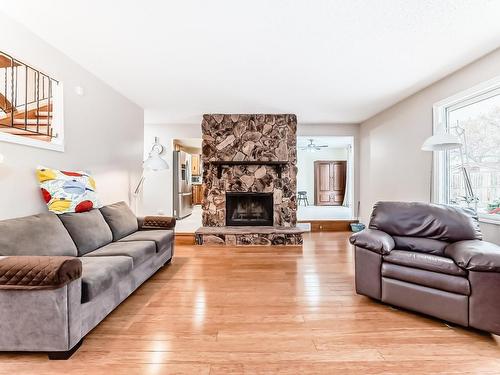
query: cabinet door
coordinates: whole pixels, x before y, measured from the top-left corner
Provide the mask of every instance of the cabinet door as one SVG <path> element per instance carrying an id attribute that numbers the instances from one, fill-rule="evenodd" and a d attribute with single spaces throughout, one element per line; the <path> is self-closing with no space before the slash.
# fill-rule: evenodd
<path id="1" fill-rule="evenodd" d="M 192 157 L 192 175 L 195 176 L 199 176 L 200 174 L 200 156 L 196 154 L 193 154 Z"/>
<path id="2" fill-rule="evenodd" d="M 346 161 L 314 161 L 315 181 L 315 205 L 340 205 L 343 203 L 345 192 L 346 170 Z"/>

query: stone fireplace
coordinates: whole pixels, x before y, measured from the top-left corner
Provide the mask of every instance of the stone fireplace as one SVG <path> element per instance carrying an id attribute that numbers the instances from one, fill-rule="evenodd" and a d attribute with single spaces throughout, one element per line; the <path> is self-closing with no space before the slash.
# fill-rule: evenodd
<path id="1" fill-rule="evenodd" d="M 298 245 L 302 244 L 302 231 L 296 228 L 296 129 L 297 123 L 295 115 L 210 114 L 203 116 L 202 127 L 203 141 L 202 150 L 204 197 L 202 207 L 202 227 L 196 233 L 197 244 L 211 243 L 244 245 L 251 244 L 281 244 Z"/>

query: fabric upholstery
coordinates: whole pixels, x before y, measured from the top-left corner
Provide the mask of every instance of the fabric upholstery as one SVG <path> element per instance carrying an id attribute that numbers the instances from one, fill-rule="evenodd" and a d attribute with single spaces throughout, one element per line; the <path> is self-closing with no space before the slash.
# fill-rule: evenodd
<path id="1" fill-rule="evenodd" d="M 500 246 L 489 242 L 476 240 L 470 240 L 468 241 L 460 241 L 449 245 L 445 250 L 445 254 L 454 260 L 459 266 L 468 270 L 491 272 L 500 272 Z"/>
<path id="2" fill-rule="evenodd" d="M 350 243 L 358 247 L 361 247 L 365 249 L 370 250 L 379 254 L 389 254 L 394 247 L 395 243 L 392 237 L 386 233 L 378 230 L 372 229 L 366 229 L 354 234 L 350 238 Z"/>
<path id="3" fill-rule="evenodd" d="M 47 256 L 11 256 L 0 258 L 0 289 L 54 289 L 59 288 L 80 277 L 82 270 L 82 266 L 80 260 L 74 257 L 67 257 L 59 256 L 55 257 Z"/>
<path id="4" fill-rule="evenodd" d="M 100 210 L 104 218 L 108 224 L 112 232 L 113 236 L 113 241 L 117 241 L 124 237 L 137 231 L 138 229 L 138 222 L 136 217 L 125 202 L 118 202 L 113 204 L 102 207 Z"/>
<path id="5" fill-rule="evenodd" d="M 86 212 L 78 213 L 69 213 L 58 216 L 66 228 L 77 247 L 79 256 L 81 256 L 105 245 L 111 242 L 113 238 L 111 230 L 98 209 L 97 209 Z"/>
<path id="6" fill-rule="evenodd" d="M 156 254 L 156 246 L 154 242 L 150 241 L 132 241 L 130 242 L 114 242 L 94 251 L 86 254 L 85 257 L 115 256 L 130 256 L 133 260 L 133 266 L 135 267 L 142 263 Z"/>
<path id="7" fill-rule="evenodd" d="M 90 301 L 117 282 L 122 277 L 126 276 L 133 268 L 133 261 L 131 257 L 125 256 L 112 256 L 106 257 L 81 257 L 82 265 L 82 304 Z"/>
<path id="8" fill-rule="evenodd" d="M 0 255 L 36 255 L 59 256 L 77 256 L 77 251 L 75 245 L 67 231 L 56 215 L 51 213 L 46 213 L 31 216 L 0 221 Z"/>
<path id="9" fill-rule="evenodd" d="M 58 170 L 41 167 L 37 169 L 36 174 L 40 184 L 42 196 L 46 203 L 49 210 L 57 214 L 72 212 L 84 212 L 101 206 L 96 194 L 96 187 L 95 180 L 88 173 L 81 171 L 75 172 Z"/>
<path id="10" fill-rule="evenodd" d="M 382 256 L 374 252 L 356 246 L 355 251 L 355 266 L 356 270 L 355 277 L 355 284 L 356 292 L 376 299 L 381 299 L 381 272 Z"/>
<path id="11" fill-rule="evenodd" d="M 370 221 L 369 228 L 383 231 L 393 236 L 400 236 L 421 237 L 450 242 L 454 242 L 463 240 L 482 239 L 482 237 L 477 216 L 472 210 L 456 207 L 441 205 L 412 202 L 377 202 L 374 207 Z"/>
<path id="12" fill-rule="evenodd" d="M 148 230 L 146 231 L 139 231 L 132 234 L 120 240 L 119 242 L 138 241 L 151 241 L 155 242 L 156 246 L 156 250 L 159 254 L 169 249 L 174 239 L 174 232 L 171 230 Z"/>
<path id="13" fill-rule="evenodd" d="M 415 311 L 430 315 L 447 321 L 465 326 L 468 326 L 468 296 L 448 292 L 436 289 L 396 280 L 382 277 L 382 301 L 391 304 Z"/>
<path id="14" fill-rule="evenodd" d="M 148 216 L 137 219 L 141 230 L 154 229 L 173 229 L 176 224 L 176 219 L 172 217 L 162 216 Z"/>
<path id="15" fill-rule="evenodd" d="M 411 251 L 428 253 L 442 256 L 444 254 L 444 250 L 449 244 L 448 242 L 418 237 L 394 236 L 393 238 L 395 242 L 395 248 L 401 250 L 407 250 Z"/>
<path id="16" fill-rule="evenodd" d="M 382 276 L 425 286 L 450 292 L 465 295 L 470 295 L 470 287 L 468 279 L 464 277 L 451 275 L 423 270 L 415 268 L 402 266 L 385 262 L 382 265 Z"/>
<path id="17" fill-rule="evenodd" d="M 404 250 L 393 250 L 390 254 L 384 256 L 384 261 L 395 264 L 437 272 L 453 275 L 462 276 L 466 276 L 467 272 L 456 265 L 452 259 L 435 255 L 416 252 L 412 252 Z"/>

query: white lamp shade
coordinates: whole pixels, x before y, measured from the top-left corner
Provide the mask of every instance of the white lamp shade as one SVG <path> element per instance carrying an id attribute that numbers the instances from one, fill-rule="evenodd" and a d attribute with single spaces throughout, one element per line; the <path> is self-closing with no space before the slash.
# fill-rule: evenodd
<path id="1" fill-rule="evenodd" d="M 457 149 L 462 146 L 462 142 L 458 136 L 447 133 L 441 133 L 432 136 L 426 139 L 421 148 L 424 151 L 444 151 L 448 150 Z"/>
<path id="2" fill-rule="evenodd" d="M 167 163 L 158 153 L 153 151 L 149 154 L 148 158 L 144 161 L 143 165 L 143 169 L 156 171 L 168 169 L 169 167 Z"/>

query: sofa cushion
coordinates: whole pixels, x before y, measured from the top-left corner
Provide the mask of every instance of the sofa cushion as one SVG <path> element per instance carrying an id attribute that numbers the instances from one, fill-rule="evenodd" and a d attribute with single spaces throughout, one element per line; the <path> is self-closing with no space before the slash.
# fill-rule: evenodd
<path id="1" fill-rule="evenodd" d="M 152 257 L 156 256 L 156 247 L 154 242 L 150 241 L 131 241 L 129 242 L 114 242 L 92 252 L 85 254 L 85 257 L 115 256 L 130 256 L 133 260 L 133 266 L 135 267 Z"/>
<path id="2" fill-rule="evenodd" d="M 444 254 L 444 250 L 449 244 L 448 242 L 425 238 L 415 237 L 398 236 L 394 236 L 393 238 L 395 242 L 395 248 L 402 250 L 409 250 L 411 251 L 428 253 L 442 256 Z"/>
<path id="3" fill-rule="evenodd" d="M 138 222 L 137 218 L 125 202 L 118 202 L 113 204 L 102 207 L 100 210 L 106 221 L 111 229 L 113 236 L 113 241 L 117 241 L 124 237 L 137 231 L 138 229 Z"/>
<path id="4" fill-rule="evenodd" d="M 145 231 L 139 231 L 132 234 L 120 240 L 119 242 L 138 241 L 151 241 L 155 242 L 156 246 L 156 253 L 162 253 L 167 250 L 170 246 L 174 238 L 174 232 L 171 230 L 147 230 Z"/>
<path id="5" fill-rule="evenodd" d="M 424 270 L 416 268 L 397 265 L 386 262 L 384 262 L 382 266 L 382 276 L 388 278 L 400 280 L 433 288 L 463 295 L 470 295 L 470 287 L 468 279 L 465 277 L 452 275 Z"/>
<path id="6" fill-rule="evenodd" d="M 500 272 L 500 246 L 490 242 L 475 240 L 470 240 L 468 241 L 459 241 L 448 246 L 445 250 L 445 254 L 454 260 L 459 266 L 468 270 L 487 272 Z"/>
<path id="7" fill-rule="evenodd" d="M 390 254 L 383 257 L 385 262 L 431 271 L 453 275 L 466 276 L 467 272 L 456 265 L 452 259 L 431 254 L 401 250 L 393 250 Z"/>
<path id="8" fill-rule="evenodd" d="M 0 221 L 0 255 L 35 255 L 58 256 L 77 256 L 77 249 L 68 232 L 55 214 L 48 213 Z"/>
<path id="9" fill-rule="evenodd" d="M 431 204 L 415 202 L 377 202 L 374 207 L 370 221 L 369 228 L 383 231 L 393 236 L 400 236 L 421 237 L 450 242 L 482 238 L 477 215 L 473 210 L 463 208 L 444 205 Z"/>
<path id="10" fill-rule="evenodd" d="M 81 302 L 85 303 L 90 301 L 119 281 L 123 277 L 127 275 L 133 268 L 133 261 L 131 257 L 125 256 L 115 256 L 103 257 L 81 257 L 80 259 L 82 263 L 82 293 Z"/>
<path id="11" fill-rule="evenodd" d="M 81 256 L 105 245 L 112 241 L 112 232 L 98 209 L 95 209 L 87 212 L 62 214 L 58 216 L 71 236 L 78 250 L 78 256 Z"/>

